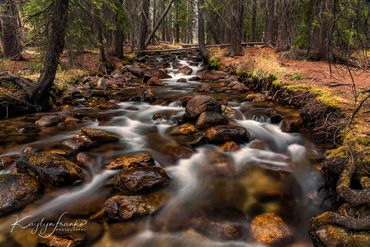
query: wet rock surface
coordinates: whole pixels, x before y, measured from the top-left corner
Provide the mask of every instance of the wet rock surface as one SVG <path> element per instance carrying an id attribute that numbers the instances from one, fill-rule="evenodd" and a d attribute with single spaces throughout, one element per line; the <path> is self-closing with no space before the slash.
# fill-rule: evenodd
<path id="1" fill-rule="evenodd" d="M 163 192 L 157 192 L 147 195 L 138 195 L 134 196 L 126 195 L 124 196 L 118 195 L 108 199 L 105 203 L 104 207 L 104 211 L 107 216 L 112 219 L 119 220 L 129 220 L 133 218 L 147 215 L 152 214 L 158 211 L 164 205 L 165 201 L 165 196 Z"/>
<path id="2" fill-rule="evenodd" d="M 94 141 L 101 142 L 115 142 L 119 141 L 120 137 L 114 134 L 103 130 L 90 128 L 82 128 L 81 130 L 82 134 L 86 135 L 87 136 Z"/>
<path id="3" fill-rule="evenodd" d="M 64 145 L 74 151 L 78 151 L 82 150 L 87 149 L 97 144 L 97 143 L 90 138 L 86 135 L 82 135 L 78 134 L 79 135 L 75 135 L 70 139 L 63 141 L 63 145 Z"/>
<path id="4" fill-rule="evenodd" d="M 253 219 L 251 225 L 251 232 L 253 237 L 255 241 L 265 244 L 272 245 L 283 245 L 288 243 L 292 241 L 293 234 L 288 225 L 277 215 L 273 213 L 267 213 L 258 216 Z"/>
<path id="5" fill-rule="evenodd" d="M 239 126 L 231 125 L 222 125 L 218 126 L 212 127 L 206 130 L 205 135 L 206 138 L 209 143 L 218 144 L 222 144 L 226 142 L 233 141 L 237 143 L 245 143 L 249 141 L 250 137 L 248 131 L 244 128 Z"/>
<path id="6" fill-rule="evenodd" d="M 151 167 L 141 167 L 133 169 L 127 169 L 129 170 L 124 169 L 118 174 L 112 178 L 111 183 L 113 184 L 114 188 L 118 190 L 122 193 L 126 195 L 140 194 L 141 193 L 149 192 L 160 187 L 164 186 L 168 184 L 170 179 L 166 172 L 163 168 L 156 166 Z"/>
<path id="7" fill-rule="evenodd" d="M 121 169 L 128 170 L 141 167 L 150 167 L 155 165 L 155 162 L 151 155 L 147 153 L 138 153 L 140 154 L 132 155 L 125 155 L 117 158 L 110 163 L 106 166 L 107 168 L 112 170 Z"/>
<path id="8" fill-rule="evenodd" d="M 0 174 L 0 188 L 1 186 L 0 195 L 0 216 L 7 214 L 13 211 L 15 211 L 24 207 L 38 198 L 40 190 L 40 186 L 37 180 L 28 175 L 22 174 Z"/>
<path id="9" fill-rule="evenodd" d="M 58 115 L 47 115 L 49 116 L 44 116 L 38 120 L 37 119 L 36 124 L 42 127 L 49 127 L 57 124 L 64 121 L 64 118 Z"/>
<path id="10" fill-rule="evenodd" d="M 78 182 L 82 182 L 83 176 L 82 169 L 72 162 L 63 157 L 55 154 L 44 152 L 43 153 L 39 153 L 28 155 L 21 161 L 17 162 L 17 170 L 19 171 L 26 172 L 38 178 L 45 186 L 50 187 L 55 187 L 71 185 Z"/>
<path id="11" fill-rule="evenodd" d="M 206 129 L 213 126 L 220 125 L 227 125 L 228 123 L 228 122 L 227 118 L 222 115 L 221 113 L 215 112 L 209 112 L 208 111 L 201 113 L 196 122 L 195 125 L 198 129 Z"/>
<path id="12" fill-rule="evenodd" d="M 207 111 L 210 112 L 221 112 L 221 106 L 217 100 L 211 97 L 203 95 L 199 95 L 195 96 L 187 102 L 185 112 L 185 116 L 190 119 L 195 119 L 199 117 L 202 113 Z"/>

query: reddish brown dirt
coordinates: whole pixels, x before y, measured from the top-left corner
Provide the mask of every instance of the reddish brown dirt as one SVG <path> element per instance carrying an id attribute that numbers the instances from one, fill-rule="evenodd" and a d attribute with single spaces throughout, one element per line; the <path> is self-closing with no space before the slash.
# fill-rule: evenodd
<path id="1" fill-rule="evenodd" d="M 350 75 L 346 66 L 335 64 L 331 66 L 331 73 L 329 63 L 326 61 L 312 61 L 288 59 L 278 59 L 282 67 L 287 69 L 291 73 L 302 73 L 302 80 L 298 81 L 307 85 L 313 85 L 326 88 L 331 92 L 341 95 L 345 94 L 348 97 L 352 97 L 352 80 Z M 261 56 L 274 56 L 278 57 L 279 55 L 274 49 L 268 48 L 255 48 L 249 47 L 244 49 L 245 55 L 241 57 L 231 58 L 223 58 L 222 62 L 225 64 L 239 62 L 247 62 L 251 59 L 255 59 Z M 361 91 L 370 89 L 370 69 L 364 70 L 358 69 L 351 67 L 350 69 L 355 83 L 358 90 Z"/>
<path id="2" fill-rule="evenodd" d="M 370 90 L 370 69 L 367 70 L 350 67 L 351 75 L 348 69 L 345 65 L 331 64 L 331 70 L 328 61 L 311 61 L 292 59 L 280 59 L 279 54 L 274 49 L 268 48 L 261 48 L 249 47 L 244 49 L 246 55 L 234 58 L 226 57 L 220 58 L 223 65 L 232 64 L 246 64 L 252 60 L 255 61 L 262 57 L 275 57 L 277 60 L 280 66 L 284 71 L 283 81 L 292 84 L 298 84 L 318 87 L 319 88 L 323 88 L 335 95 L 345 99 L 347 103 L 342 104 L 341 108 L 351 114 L 354 105 L 353 82 L 354 81 L 356 87 L 356 91 L 359 92 Z M 365 121 L 366 123 L 370 123 L 370 99 L 364 105 L 362 109 L 361 116 Z M 292 78 L 298 74 L 301 78 L 298 80 Z"/>

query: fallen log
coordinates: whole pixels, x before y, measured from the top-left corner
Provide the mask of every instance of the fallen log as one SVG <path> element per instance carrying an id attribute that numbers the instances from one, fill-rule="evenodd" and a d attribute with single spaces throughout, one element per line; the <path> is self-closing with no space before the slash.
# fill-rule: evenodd
<path id="1" fill-rule="evenodd" d="M 199 50 L 199 45 L 197 44 L 190 44 L 186 45 L 186 44 L 184 45 L 188 47 L 180 48 L 165 49 L 149 50 L 145 50 L 137 51 L 137 53 L 141 54 L 145 53 L 149 53 L 174 52 L 180 52 L 178 53 L 195 50 Z M 218 47 L 222 48 L 230 46 L 230 44 L 216 44 L 214 45 L 206 45 L 206 48 Z M 247 43 L 242 43 L 243 46 L 252 45 L 264 45 L 264 43 L 262 42 L 245 42 Z"/>

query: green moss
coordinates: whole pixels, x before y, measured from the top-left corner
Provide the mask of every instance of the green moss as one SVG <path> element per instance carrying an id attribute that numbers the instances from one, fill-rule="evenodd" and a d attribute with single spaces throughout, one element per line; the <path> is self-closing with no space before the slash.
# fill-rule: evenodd
<path id="1" fill-rule="evenodd" d="M 281 81 L 277 79 L 276 79 L 272 81 L 272 86 L 277 87 L 275 88 L 280 88 L 282 85 Z"/>
<path id="2" fill-rule="evenodd" d="M 296 73 L 295 72 L 292 76 L 293 79 L 297 81 L 301 81 L 303 78 L 304 74 L 300 72 Z"/>
<path id="3" fill-rule="evenodd" d="M 214 55 L 210 57 L 208 61 L 210 67 L 215 68 L 213 69 L 218 69 L 221 65 L 221 63 L 219 59 L 216 55 Z"/>

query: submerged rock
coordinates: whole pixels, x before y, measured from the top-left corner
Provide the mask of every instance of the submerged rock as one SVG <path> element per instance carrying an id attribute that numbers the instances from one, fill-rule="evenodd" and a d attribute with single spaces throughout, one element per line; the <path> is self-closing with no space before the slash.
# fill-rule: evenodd
<path id="1" fill-rule="evenodd" d="M 56 125 L 59 123 L 64 121 L 64 118 L 58 115 L 48 115 L 41 117 L 38 121 L 37 119 L 36 124 L 42 127 L 48 127 Z"/>
<path id="2" fill-rule="evenodd" d="M 219 210 L 211 210 L 210 212 L 201 214 L 200 216 L 196 217 L 191 220 L 192 227 L 197 231 L 212 239 L 226 241 L 246 239 L 248 233 L 248 229 L 246 221 L 246 217 L 243 213 L 233 209 L 223 209 Z"/>
<path id="3" fill-rule="evenodd" d="M 216 112 L 210 112 L 206 111 L 208 112 L 203 112 L 199 117 L 195 124 L 195 126 L 199 129 L 206 129 L 213 126 L 220 125 L 227 125 L 228 123 L 228 122 L 227 118 L 220 113 Z"/>
<path id="4" fill-rule="evenodd" d="M 127 170 L 139 167 L 147 167 L 154 166 L 155 162 L 151 155 L 147 153 L 138 153 L 140 154 L 132 155 L 125 155 L 118 158 L 114 160 L 106 166 L 107 168 L 112 170 L 121 169 Z"/>
<path id="5" fill-rule="evenodd" d="M 205 135 L 209 143 L 216 144 L 222 144 L 226 142 L 233 141 L 237 143 L 245 143 L 249 141 L 250 137 L 248 131 L 244 128 L 239 126 L 229 125 L 218 125 L 220 126 L 215 126 L 210 128 L 206 130 Z"/>
<path id="6" fill-rule="evenodd" d="M 171 135 L 190 135 L 196 133 L 198 131 L 196 127 L 192 124 L 191 123 L 188 123 L 178 126 L 171 130 Z"/>
<path id="7" fill-rule="evenodd" d="M 217 100 L 209 96 L 203 95 L 199 95 L 195 96 L 187 102 L 185 112 L 185 116 L 190 119 L 197 119 L 201 114 L 202 113 L 207 111 L 210 112 L 221 112 L 221 106 Z"/>
<path id="8" fill-rule="evenodd" d="M 82 133 L 90 138 L 94 141 L 101 142 L 118 142 L 120 139 L 120 137 L 116 135 L 106 131 L 98 129 L 88 128 L 82 128 L 81 131 Z"/>
<path id="9" fill-rule="evenodd" d="M 129 195 L 147 192 L 157 188 L 168 184 L 169 178 L 165 170 L 160 167 L 154 166 L 152 167 L 141 167 L 133 169 L 126 170 L 124 169 L 111 180 L 113 186 L 124 194 Z"/>
<path id="10" fill-rule="evenodd" d="M 271 245 L 283 245 L 288 243 L 292 240 L 293 234 L 291 230 L 287 224 L 277 215 L 273 213 L 264 213 L 266 214 L 259 215 L 254 218 L 251 223 L 251 230 L 252 236 L 254 240 L 260 243 Z"/>
<path id="11" fill-rule="evenodd" d="M 43 152 L 26 156 L 23 160 L 17 163 L 17 171 L 27 172 L 32 175 L 35 175 L 45 186 L 50 187 L 56 187 L 70 185 L 81 181 L 83 177 L 82 169 L 72 162 L 61 156 L 51 153 Z"/>
<path id="12" fill-rule="evenodd" d="M 32 177 L 28 175 L 22 174 L 1 174 L 0 177 L 0 216 L 22 208 L 37 199 L 39 193 L 40 187 L 38 181 Z"/>
<path id="13" fill-rule="evenodd" d="M 156 192 L 148 195 L 125 196 L 117 195 L 119 196 L 114 196 L 108 199 L 105 203 L 104 207 L 104 211 L 107 216 L 112 219 L 121 220 L 128 220 L 132 218 L 152 214 L 158 211 L 164 205 L 165 201 L 165 197 L 164 193 L 160 192 Z"/>

